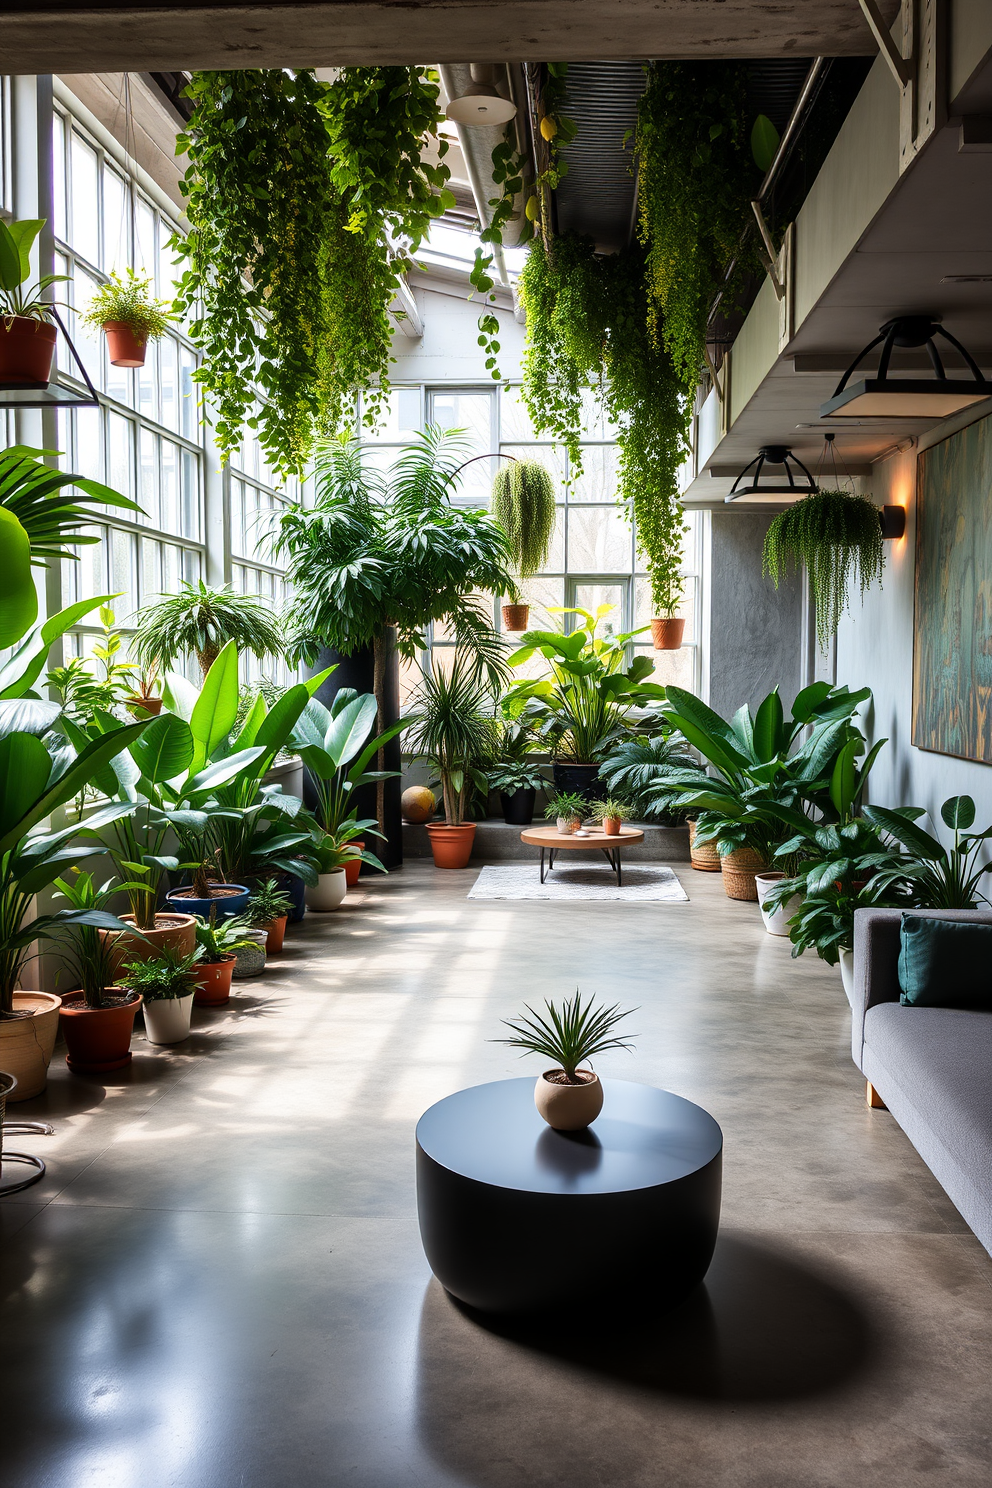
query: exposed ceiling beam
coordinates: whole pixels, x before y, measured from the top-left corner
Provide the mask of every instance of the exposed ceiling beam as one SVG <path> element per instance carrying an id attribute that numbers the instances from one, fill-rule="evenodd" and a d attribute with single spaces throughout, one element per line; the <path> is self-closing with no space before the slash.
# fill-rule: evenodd
<path id="1" fill-rule="evenodd" d="M 872 55 L 876 44 L 859 6 L 851 0 L 782 0 L 768 5 L 751 0 L 539 0 L 274 0 L 189 0 L 171 7 L 151 0 L 82 0 L 61 5 L 44 0 L 4 0 L 0 37 L 4 71 L 11 73 L 66 73 L 318 66 L 519 60 L 523 56 L 589 61 L 637 58 L 698 58 Z M 899 0 L 882 0 L 882 13 L 895 12 Z"/>

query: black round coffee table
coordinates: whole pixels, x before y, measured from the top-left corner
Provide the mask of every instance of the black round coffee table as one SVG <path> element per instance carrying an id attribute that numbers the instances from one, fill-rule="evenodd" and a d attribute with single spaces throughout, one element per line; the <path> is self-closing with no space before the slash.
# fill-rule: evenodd
<path id="1" fill-rule="evenodd" d="M 703 1279 L 712 1257 L 718 1231 L 721 1196 L 722 1130 L 702 1108 L 669 1092 L 625 1081 L 604 1080 L 604 1111 L 589 1129 L 574 1134 L 553 1131 L 534 1108 L 534 1078 L 518 1078 L 468 1088 L 439 1101 L 422 1116 L 416 1130 L 418 1214 L 425 1252 L 435 1276 L 453 1296 L 481 1311 L 510 1314 L 570 1309 L 579 1323 L 591 1305 L 610 1304 L 622 1309 L 676 1305 Z"/>

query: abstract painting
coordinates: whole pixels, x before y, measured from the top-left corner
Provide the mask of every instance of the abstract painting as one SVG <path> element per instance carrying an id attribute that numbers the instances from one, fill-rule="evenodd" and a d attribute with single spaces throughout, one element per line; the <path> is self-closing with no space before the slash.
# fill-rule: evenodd
<path id="1" fill-rule="evenodd" d="M 992 764 L 992 418 L 984 418 L 922 453 L 918 464 L 913 711 L 913 742 L 918 748 Z"/>

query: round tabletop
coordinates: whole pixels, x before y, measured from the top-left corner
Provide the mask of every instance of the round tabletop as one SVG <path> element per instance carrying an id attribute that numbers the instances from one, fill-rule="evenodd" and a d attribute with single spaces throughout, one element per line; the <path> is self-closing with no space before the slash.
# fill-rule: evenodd
<path id="1" fill-rule="evenodd" d="M 621 827 L 619 834 L 608 834 L 599 828 L 590 830 L 587 835 L 578 837 L 573 834 L 560 834 L 555 826 L 526 828 L 521 833 L 521 841 L 536 846 L 556 849 L 615 848 L 633 845 L 644 840 L 644 832 L 635 828 Z"/>
<path id="2" fill-rule="evenodd" d="M 534 1076 L 489 1083 L 463 1090 L 437 1102 L 421 1117 L 416 1134 L 418 1146 L 429 1158 L 453 1174 L 488 1186 L 536 1194 L 586 1195 L 629 1192 L 674 1183 L 700 1171 L 718 1157 L 722 1148 L 722 1133 L 716 1121 L 702 1108 L 672 1093 L 648 1086 L 614 1079 L 604 1079 L 604 1110 L 591 1127 L 579 1132 L 558 1132 L 546 1125 L 534 1105 Z"/>

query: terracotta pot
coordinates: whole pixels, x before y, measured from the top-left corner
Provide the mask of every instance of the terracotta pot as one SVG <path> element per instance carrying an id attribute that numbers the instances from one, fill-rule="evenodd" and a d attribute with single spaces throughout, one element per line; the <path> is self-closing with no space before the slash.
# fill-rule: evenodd
<path id="1" fill-rule="evenodd" d="M 235 962 L 232 972 L 233 979 L 246 979 L 260 974 L 265 971 L 266 959 L 266 935 L 264 931 L 251 930 L 246 932 L 245 939 L 252 943 L 236 953 Z"/>
<path id="2" fill-rule="evenodd" d="M 15 1091 L 6 1098 L 14 1102 L 30 1099 L 44 1091 L 47 1081 L 47 1072 L 57 1036 L 61 998 L 41 991 L 14 991 L 12 1000 L 14 1012 L 30 1012 L 30 1017 L 0 1020 L 0 1070 L 12 1076 L 17 1081 Z"/>
<path id="3" fill-rule="evenodd" d="M 328 873 L 318 875 L 318 885 L 306 887 L 306 902 L 308 910 L 316 912 L 330 912 L 338 909 L 345 897 L 347 888 L 346 869 L 340 868 Z"/>
<path id="4" fill-rule="evenodd" d="M 577 1071 L 578 1077 L 585 1077 L 581 1085 L 565 1085 L 552 1082 L 547 1076 L 555 1074 L 556 1070 L 548 1070 L 538 1078 L 535 1088 L 535 1105 L 542 1118 L 556 1130 L 565 1131 L 581 1130 L 589 1126 L 601 1112 L 603 1104 L 603 1089 L 597 1075 L 590 1071 Z"/>
<path id="5" fill-rule="evenodd" d="M 522 632 L 528 630 L 529 620 L 529 604 L 502 604 L 501 609 L 503 629 L 508 632 Z"/>
<path id="6" fill-rule="evenodd" d="M 192 915 L 176 913 L 157 913 L 154 928 L 144 932 L 145 940 L 111 931 L 98 931 L 100 935 L 115 942 L 111 951 L 112 970 L 116 971 L 130 961 L 146 961 L 157 958 L 165 946 L 173 949 L 180 955 L 189 954 L 195 947 L 195 921 Z M 124 914 L 119 917 L 126 923 L 134 923 L 134 915 Z"/>
<path id="7" fill-rule="evenodd" d="M 196 1006 L 219 1006 L 227 1003 L 230 999 L 233 972 L 237 957 L 233 954 L 224 957 L 218 962 L 198 963 L 194 975 L 195 988 L 194 1001 Z"/>
<path id="8" fill-rule="evenodd" d="M 162 998 L 144 1002 L 143 1015 L 146 1038 L 148 1042 L 158 1045 L 172 1045 L 182 1042 L 189 1036 L 191 1016 L 195 992 L 194 988 L 185 996 L 174 998 Z"/>
<path id="9" fill-rule="evenodd" d="M 469 864 L 477 825 L 473 822 L 456 825 L 440 824 L 428 824 L 426 830 L 429 834 L 434 862 L 436 868 L 453 869 L 463 869 Z"/>
<path id="10" fill-rule="evenodd" d="M 654 649 L 661 650 L 672 650 L 679 649 L 682 643 L 685 621 L 682 617 L 666 617 L 664 618 L 651 618 L 650 624 Z"/>
<path id="11" fill-rule="evenodd" d="M 50 382 L 57 337 L 56 326 L 33 318 L 0 316 L 0 383 L 44 386 Z M 19 1088 L 15 1099 L 25 1099 Z"/>
<path id="12" fill-rule="evenodd" d="M 70 1070 L 80 1073 L 102 1074 L 124 1067 L 131 1062 L 130 1044 L 135 1016 L 142 1003 L 142 997 L 136 994 L 129 1003 L 108 1008 L 90 1009 L 85 1006 L 82 991 L 63 1001 L 61 1015 L 61 1030 L 67 1046 L 66 1062 Z M 110 987 L 105 991 L 116 996 L 125 996 L 124 988 Z"/>
<path id="13" fill-rule="evenodd" d="M 346 878 L 346 887 L 353 887 L 358 883 L 361 867 L 361 860 L 357 858 L 346 863 L 344 870 Z M 356 840 L 352 845 L 363 850 L 365 845 L 364 840 Z"/>
<path id="14" fill-rule="evenodd" d="M 157 716 L 161 711 L 164 701 L 159 697 L 142 697 L 138 695 L 133 695 L 125 699 L 125 705 L 131 713 L 140 719 L 149 716 Z"/>
<path id="15" fill-rule="evenodd" d="M 697 846 L 695 841 L 697 826 L 695 821 L 690 820 L 688 823 L 691 867 L 697 871 L 714 872 L 721 872 L 721 860 L 715 842 L 708 842 Z"/>
<path id="16" fill-rule="evenodd" d="M 282 951 L 288 916 L 284 915 L 274 919 L 266 925 L 258 927 L 266 932 L 266 952 L 268 956 L 277 955 Z"/>
<path id="17" fill-rule="evenodd" d="M 725 893 L 732 899 L 757 902 L 758 896 L 755 877 L 767 868 L 767 861 L 756 851 L 748 847 L 744 847 L 722 857 L 721 868 Z"/>
<path id="18" fill-rule="evenodd" d="M 128 324 L 118 321 L 107 321 L 103 327 L 106 337 L 109 356 L 111 363 L 116 366 L 131 368 L 142 367 L 145 362 L 147 343 L 147 335 L 142 337 Z"/>
<path id="19" fill-rule="evenodd" d="M 619 835 L 622 823 L 619 818 L 608 817 L 603 819 L 602 826 L 606 835 Z"/>

